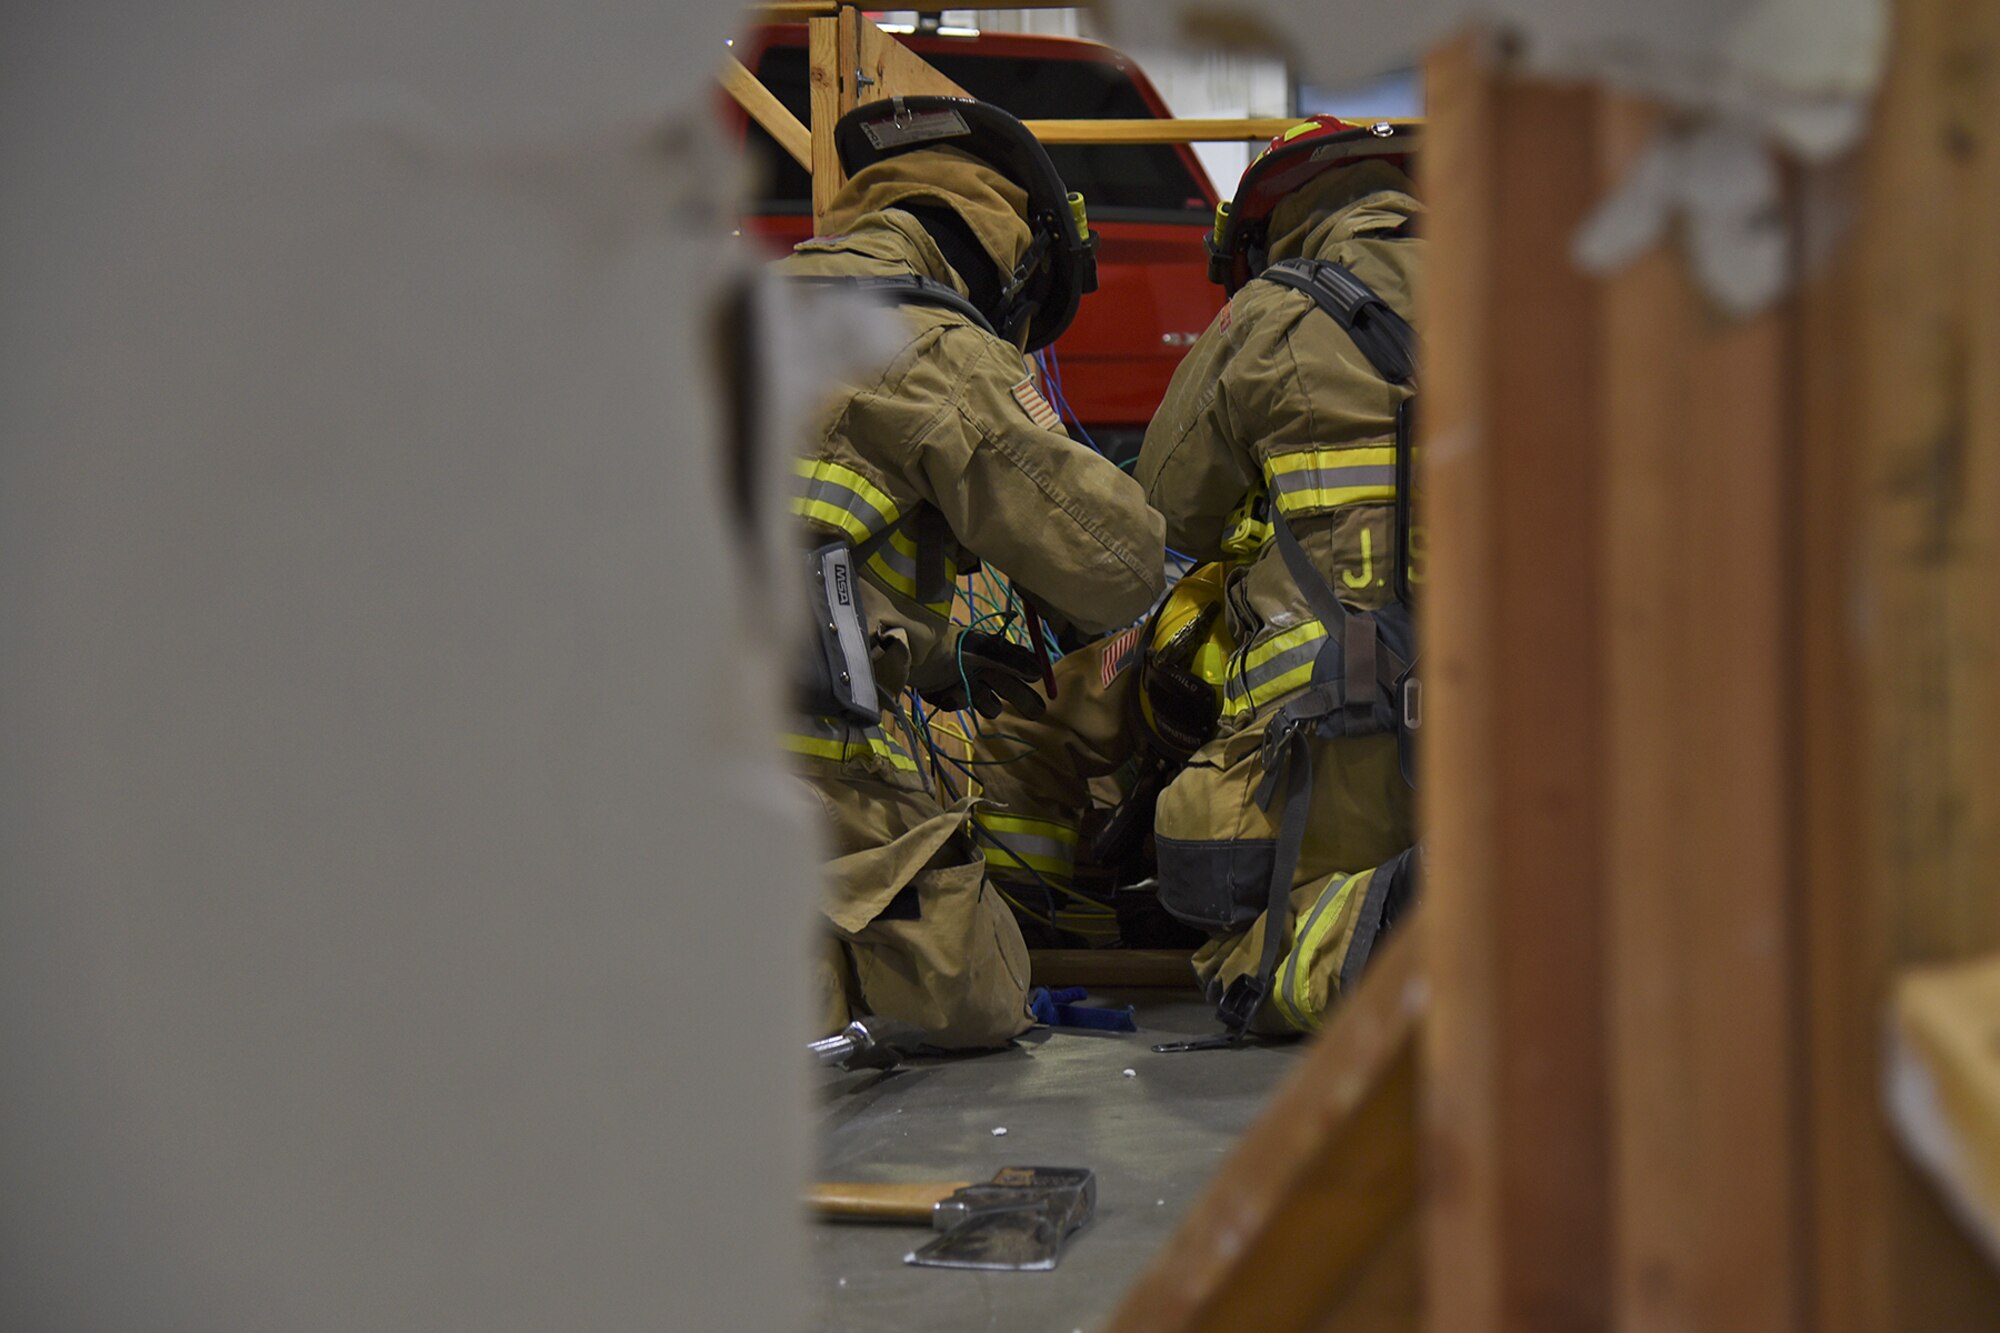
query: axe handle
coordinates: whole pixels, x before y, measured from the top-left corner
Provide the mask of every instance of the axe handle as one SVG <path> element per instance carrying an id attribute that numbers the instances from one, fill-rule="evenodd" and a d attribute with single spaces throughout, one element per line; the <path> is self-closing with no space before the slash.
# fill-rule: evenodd
<path id="1" fill-rule="evenodd" d="M 935 1204 L 966 1186 L 969 1182 L 884 1183 L 818 1182 L 808 1187 L 804 1195 L 809 1211 L 822 1217 L 895 1222 L 930 1223 Z"/>

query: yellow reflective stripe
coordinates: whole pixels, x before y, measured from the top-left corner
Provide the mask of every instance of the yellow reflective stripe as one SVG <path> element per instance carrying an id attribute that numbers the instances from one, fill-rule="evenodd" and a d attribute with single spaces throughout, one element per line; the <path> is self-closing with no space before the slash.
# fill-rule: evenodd
<path id="1" fill-rule="evenodd" d="M 1020 847 L 1017 840 L 1007 839 L 998 844 L 986 844 L 983 848 L 983 855 L 989 869 L 1005 878 L 1016 876 L 1025 868 L 1055 883 L 1067 885 L 1074 875 L 1073 862 L 1030 852 Z"/>
<path id="2" fill-rule="evenodd" d="M 827 501 L 803 497 L 793 497 L 790 503 L 793 511 L 796 515 L 818 521 L 839 529 L 857 544 L 865 542 L 871 534 L 864 521 L 858 516 Z"/>
<path id="3" fill-rule="evenodd" d="M 1300 471 L 1353 466 L 1394 466 L 1395 450 L 1392 444 L 1380 446 L 1361 446 L 1321 449 L 1315 448 L 1268 456 L 1265 461 L 1265 470 L 1272 475 L 1286 475 Z"/>
<path id="4" fill-rule="evenodd" d="M 1391 502 L 1395 499 L 1394 477 L 1395 447 L 1391 444 L 1328 449 L 1309 449 L 1265 458 L 1264 465 L 1273 502 L 1288 515 L 1312 509 L 1335 508 L 1358 503 Z"/>
<path id="5" fill-rule="evenodd" d="M 1319 950 L 1344 917 L 1346 905 L 1359 885 L 1364 885 L 1372 876 L 1372 871 L 1352 876 L 1337 875 L 1321 893 L 1280 970 L 1273 997 L 1284 1017 L 1296 1029 L 1303 1032 L 1317 1031 L 1323 1023 L 1324 1014 L 1313 1009 L 1310 992 L 1312 965 Z"/>
<path id="6" fill-rule="evenodd" d="M 917 597 L 914 554 L 905 552 L 903 558 L 892 558 L 891 552 L 885 549 L 870 557 L 865 568 L 873 573 L 885 587 L 913 600 Z M 925 604 L 926 608 L 939 614 L 949 616 L 952 600 L 948 598 Z M 956 559 L 947 557 L 945 564 L 945 579 L 948 584 L 956 584 L 958 577 Z M 897 545 L 898 537 L 892 537 L 889 545 Z"/>
<path id="7" fill-rule="evenodd" d="M 1318 488 L 1307 488 L 1277 493 L 1276 504 L 1287 516 L 1360 504 L 1393 502 L 1395 495 L 1393 484 L 1380 486 L 1368 485 Z"/>
<path id="8" fill-rule="evenodd" d="M 1019 833 L 1049 838 L 1071 847 L 1075 846 L 1080 838 L 1076 828 L 1062 821 L 1026 816 L 981 811 L 975 813 L 974 818 L 981 826 L 1000 833 Z"/>
<path id="9" fill-rule="evenodd" d="M 906 597 L 915 598 L 916 587 L 913 575 L 899 570 L 887 560 L 885 552 L 878 552 L 867 561 L 866 568 L 874 573 L 885 586 Z"/>
<path id="10" fill-rule="evenodd" d="M 810 483 L 828 483 L 851 492 L 875 511 L 878 522 L 869 525 L 874 531 L 893 523 L 902 515 L 896 502 L 859 471 L 836 462 L 824 459 L 817 460 L 795 459 L 794 471 Z"/>
<path id="11" fill-rule="evenodd" d="M 1315 621 L 1305 623 L 1276 635 L 1253 647 L 1245 656 L 1244 667 L 1245 674 L 1253 676 L 1274 658 L 1296 647 L 1324 638 L 1324 628 Z"/>
<path id="12" fill-rule="evenodd" d="M 1324 628 L 1314 620 L 1276 635 L 1252 648 L 1245 656 L 1240 669 L 1232 669 L 1225 682 L 1224 714 L 1233 717 L 1247 712 L 1280 695 L 1302 687 L 1309 682 L 1320 642 L 1325 638 Z"/>
<path id="13" fill-rule="evenodd" d="M 792 733 L 783 733 L 780 744 L 789 752 L 846 763 L 872 753 L 885 758 L 897 769 L 913 772 L 917 771 L 916 761 L 880 732 L 845 741 Z"/>
<path id="14" fill-rule="evenodd" d="M 1074 827 L 1060 821 L 988 811 L 975 811 L 973 820 L 985 836 L 981 840 L 982 853 L 990 869 L 998 873 L 1018 872 L 1025 867 L 1055 881 L 1067 883 L 1073 875 L 1078 832 Z"/>

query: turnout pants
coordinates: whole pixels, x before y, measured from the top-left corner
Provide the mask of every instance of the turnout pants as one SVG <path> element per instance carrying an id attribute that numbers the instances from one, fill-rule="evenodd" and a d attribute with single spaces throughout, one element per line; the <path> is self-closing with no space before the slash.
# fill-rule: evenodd
<path id="1" fill-rule="evenodd" d="M 1051 927 L 1078 937 L 1079 944 L 1116 936 L 1116 924 L 1107 913 L 1070 894 L 1084 813 L 1096 795 L 1114 801 L 1120 793 L 1112 779 L 1131 759 L 1135 742 L 1127 721 L 1129 673 L 1107 682 L 1101 678 L 1100 644 L 1069 654 L 1054 666 L 1057 692 L 1043 716 L 1031 721 L 1009 709 L 997 720 L 981 722 L 973 750 L 982 799 L 974 813 L 975 832 L 991 878 L 1027 910 L 1045 915 Z"/>
<path id="2" fill-rule="evenodd" d="M 1394 735 L 1312 740 L 1313 781 L 1307 830 L 1293 880 L 1272 993 L 1252 1026 L 1264 1032 L 1315 1031 L 1340 992 L 1342 976 L 1358 938 L 1367 950 L 1396 901 L 1390 880 L 1413 837 L 1411 792 L 1401 775 Z M 1161 901 L 1168 911 L 1211 936 L 1192 960 L 1212 1000 L 1260 962 L 1281 800 L 1268 812 L 1257 805 L 1266 728 L 1279 698 L 1202 747 L 1163 790 L 1155 814 Z M 1059 690 L 1046 716 L 1032 723 L 1010 712 L 984 727 L 979 770 L 987 802 L 976 814 L 991 877 L 1023 896 L 1038 886 L 1016 863 L 1026 859 L 1046 881 L 1068 883 L 1064 847 L 1073 848 L 1092 784 L 1117 771 L 1138 749 L 1126 696 L 1138 673 L 1102 669 L 1103 644 L 1067 656 L 1056 668 Z"/>
<path id="3" fill-rule="evenodd" d="M 1257 1031 L 1315 1031 L 1340 992 L 1341 977 L 1358 938 L 1369 949 L 1388 907 L 1390 864 L 1414 842 L 1410 790 L 1401 775 L 1395 736 L 1314 739 L 1309 819 L 1292 884 L 1272 993 L 1252 1024 Z M 1172 914 L 1210 933 L 1210 941 L 1193 956 L 1194 967 L 1214 1000 L 1238 977 L 1255 972 L 1262 952 L 1281 800 L 1268 813 L 1256 803 L 1268 709 L 1261 716 L 1204 745 L 1162 793 L 1155 820 L 1162 902 Z"/>
<path id="4" fill-rule="evenodd" d="M 943 806 L 922 780 L 906 749 L 880 728 L 853 726 L 826 719 L 801 719 L 799 732 L 787 737 L 800 778 L 822 812 L 829 854 L 820 903 L 828 928 L 814 968 L 820 1030 L 833 1033 L 855 1015 L 874 1014 L 906 1022 L 927 1033 L 932 1044 L 953 1049 L 1000 1046 L 1032 1025 L 1026 1007 L 1029 973 L 1027 950 L 1014 918 L 985 877 L 984 863 L 967 831 L 972 801 Z"/>

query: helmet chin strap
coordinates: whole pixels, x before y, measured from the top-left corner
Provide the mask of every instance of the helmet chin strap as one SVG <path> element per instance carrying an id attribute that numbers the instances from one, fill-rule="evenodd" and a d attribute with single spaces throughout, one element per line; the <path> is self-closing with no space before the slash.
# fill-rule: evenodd
<path id="1" fill-rule="evenodd" d="M 1026 290 L 1040 268 L 1051 243 L 1049 232 L 1037 227 L 1032 234 L 1034 238 L 1000 296 L 995 324 L 1002 336 L 1019 345 L 1022 340 L 1021 335 L 1040 308 L 1042 302 L 1025 298 Z"/>

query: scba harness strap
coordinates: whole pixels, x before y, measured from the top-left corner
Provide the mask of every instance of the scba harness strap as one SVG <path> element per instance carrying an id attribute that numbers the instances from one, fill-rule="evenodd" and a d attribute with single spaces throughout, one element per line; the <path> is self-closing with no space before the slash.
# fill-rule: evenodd
<path id="1" fill-rule="evenodd" d="M 837 287 L 848 289 L 891 305 L 919 304 L 943 308 L 959 314 L 990 335 L 999 336 L 984 313 L 968 299 L 947 284 L 917 274 L 872 276 L 850 275 L 795 275 L 789 280 L 808 286 L 827 288 Z"/>
<path id="2" fill-rule="evenodd" d="M 1264 774 L 1254 798 L 1266 812 L 1282 802 L 1265 909 L 1263 942 L 1258 967 L 1229 985 L 1217 1009 L 1226 1031 L 1217 1037 L 1157 1045 L 1159 1051 L 1211 1049 L 1238 1043 L 1271 990 L 1278 967 L 1284 920 L 1309 818 L 1312 783 L 1312 740 L 1320 735 L 1357 736 L 1396 732 L 1406 781 L 1414 783 L 1410 738 L 1421 723 L 1417 655 L 1407 580 L 1411 428 L 1410 400 L 1403 402 L 1396 415 L 1396 529 L 1398 537 L 1395 600 L 1373 612 L 1349 610 L 1314 566 L 1278 504 L 1270 506 L 1273 538 L 1290 575 L 1325 632 L 1308 687 L 1279 708 L 1268 725 L 1260 760 Z M 1391 385 L 1411 385 L 1415 375 L 1416 337 L 1408 322 L 1341 264 L 1324 260 L 1292 259 L 1268 266 L 1258 277 L 1306 294 L 1347 333 L 1378 374 Z M 1358 929 L 1340 975 L 1345 986 L 1368 956 L 1386 919 L 1379 912 L 1364 916 L 1365 934 Z"/>

